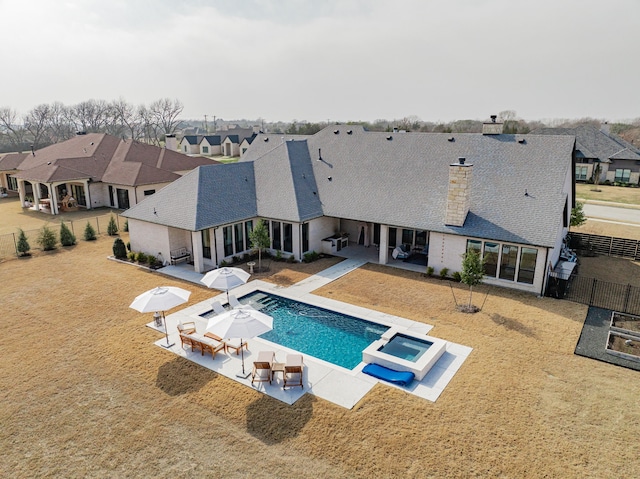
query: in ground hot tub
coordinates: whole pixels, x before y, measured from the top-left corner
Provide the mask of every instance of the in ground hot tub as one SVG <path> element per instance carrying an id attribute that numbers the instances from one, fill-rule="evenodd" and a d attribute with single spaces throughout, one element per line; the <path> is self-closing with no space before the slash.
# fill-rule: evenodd
<path id="1" fill-rule="evenodd" d="M 431 336 L 414 334 L 406 331 L 401 332 L 393 327 L 378 340 L 374 342 L 363 351 L 363 363 L 375 363 L 399 371 L 413 372 L 416 380 L 421 381 L 446 350 L 446 341 Z"/>

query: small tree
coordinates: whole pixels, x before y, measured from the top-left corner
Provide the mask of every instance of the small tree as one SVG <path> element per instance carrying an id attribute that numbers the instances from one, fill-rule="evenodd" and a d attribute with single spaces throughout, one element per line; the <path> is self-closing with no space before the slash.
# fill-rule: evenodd
<path id="1" fill-rule="evenodd" d="M 602 171 L 601 165 L 599 161 L 598 160 L 595 164 L 593 171 L 592 179 L 593 181 L 594 187 L 592 191 L 600 191 L 598 188 Z"/>
<path id="2" fill-rule="evenodd" d="M 258 222 L 249 235 L 250 243 L 252 249 L 257 249 L 259 262 L 258 263 L 258 271 L 261 271 L 261 254 L 264 249 L 269 247 L 270 242 L 267 229 L 265 224 L 262 220 L 258 220 Z"/>
<path id="3" fill-rule="evenodd" d="M 41 228 L 37 239 L 37 243 L 42 247 L 44 251 L 49 251 L 55 249 L 56 247 L 57 240 L 55 232 L 46 225 Z"/>
<path id="4" fill-rule="evenodd" d="M 113 253 L 116 259 L 125 259 L 127 256 L 127 252 L 126 247 L 122 239 L 120 238 L 116 238 L 113 245 Z"/>
<path id="5" fill-rule="evenodd" d="M 91 222 L 87 222 L 84 232 L 84 239 L 87 241 L 91 241 L 96 240 L 96 234 L 95 230 L 90 223 Z"/>
<path id="6" fill-rule="evenodd" d="M 587 217 L 585 215 L 583 211 L 583 202 L 577 202 L 575 206 L 571 211 L 570 226 L 575 227 L 581 226 L 587 221 Z"/>
<path id="7" fill-rule="evenodd" d="M 468 285 L 470 294 L 468 306 L 466 307 L 465 312 L 476 312 L 477 310 L 472 304 L 472 294 L 473 286 L 481 284 L 484 274 L 484 262 L 481 257 L 479 252 L 475 250 L 470 250 L 463 255 L 462 270 L 460 274 L 461 282 Z"/>
<path id="8" fill-rule="evenodd" d="M 107 233 L 109 236 L 113 236 L 117 234 L 118 232 L 118 227 L 116 223 L 115 219 L 113 215 L 111 215 L 110 218 L 107 228 Z"/>
<path id="9" fill-rule="evenodd" d="M 28 242 L 25 232 L 21 229 L 19 229 L 19 233 L 17 245 L 17 250 L 20 256 L 27 256 L 31 254 L 29 252 L 31 248 Z"/>
<path id="10" fill-rule="evenodd" d="M 60 228 L 60 243 L 64 246 L 70 246 L 76 244 L 76 238 L 72 231 L 68 228 L 64 222 L 62 222 Z"/>

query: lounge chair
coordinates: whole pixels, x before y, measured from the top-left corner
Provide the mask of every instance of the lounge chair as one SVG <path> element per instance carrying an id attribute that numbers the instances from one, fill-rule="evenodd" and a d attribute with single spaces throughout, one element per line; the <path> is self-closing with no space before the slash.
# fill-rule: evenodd
<path id="1" fill-rule="evenodd" d="M 195 322 L 187 322 L 183 323 L 182 321 L 179 321 L 177 325 L 178 332 L 181 334 L 191 334 L 196 332 L 196 329 Z"/>
<path id="2" fill-rule="evenodd" d="M 193 333 L 187 336 L 191 338 L 192 348 L 192 352 L 194 349 L 200 349 L 203 356 L 207 352 L 211 353 L 213 358 L 215 358 L 216 353 L 220 351 L 226 351 L 226 347 L 224 343 L 208 337 L 200 335 L 196 333 Z"/>
<path id="3" fill-rule="evenodd" d="M 413 372 L 401 371 L 394 370 L 374 363 L 370 363 L 365 366 L 362 372 L 376 378 L 400 385 L 407 386 L 412 382 L 415 376 Z"/>
<path id="4" fill-rule="evenodd" d="M 409 245 L 401 244 L 403 245 L 397 246 L 396 246 L 392 252 L 392 258 L 395 259 L 405 259 L 409 257 L 410 255 L 410 249 Z"/>
<path id="5" fill-rule="evenodd" d="M 303 368 L 304 370 L 303 357 L 301 354 L 287 354 L 285 363 L 283 376 L 284 380 L 283 388 L 291 386 L 299 386 L 303 389 Z"/>
<path id="6" fill-rule="evenodd" d="M 260 351 L 255 362 L 253 364 L 252 378 L 251 383 L 258 382 L 263 382 L 268 381 L 271 385 L 272 375 L 272 365 L 275 360 L 275 353 L 272 351 Z"/>
<path id="7" fill-rule="evenodd" d="M 225 312 L 226 311 L 225 309 L 219 301 L 213 301 L 212 304 L 212 309 L 215 314 L 221 314 Z"/>
<path id="8" fill-rule="evenodd" d="M 243 306 L 234 295 L 229 295 L 229 304 L 231 308 L 235 309 L 242 308 Z"/>

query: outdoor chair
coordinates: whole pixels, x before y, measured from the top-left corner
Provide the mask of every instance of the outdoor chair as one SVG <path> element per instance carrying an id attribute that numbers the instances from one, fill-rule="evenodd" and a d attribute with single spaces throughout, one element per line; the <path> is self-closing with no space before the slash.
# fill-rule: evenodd
<path id="1" fill-rule="evenodd" d="M 226 311 L 225 309 L 219 301 L 213 301 L 212 304 L 212 309 L 214 313 L 218 315 L 223 313 Z"/>
<path id="2" fill-rule="evenodd" d="M 196 329 L 195 322 L 188 322 L 182 323 L 182 321 L 179 321 L 177 325 L 178 332 L 181 334 L 191 334 L 196 332 Z"/>
<path id="3" fill-rule="evenodd" d="M 283 376 L 284 380 L 283 388 L 291 386 L 299 386 L 303 389 L 303 371 L 304 367 L 303 362 L 303 356 L 300 354 L 287 354 L 285 363 Z"/>
<path id="4" fill-rule="evenodd" d="M 272 351 L 260 351 L 255 362 L 253 364 L 252 378 L 251 383 L 258 382 L 263 382 L 268 381 L 271 385 L 272 375 L 272 365 L 275 360 L 275 353 Z"/>
<path id="5" fill-rule="evenodd" d="M 207 337 L 223 343 L 228 351 L 229 349 L 234 350 L 237 355 L 239 354 L 242 348 L 248 351 L 248 344 L 246 341 L 242 341 L 242 345 L 240 340 L 236 339 L 228 339 L 230 338 L 225 339 L 221 338 L 213 333 L 209 332 L 204 335 Z"/>
<path id="6" fill-rule="evenodd" d="M 236 309 L 242 308 L 243 306 L 234 295 L 229 295 L 229 304 L 231 308 Z"/>
<path id="7" fill-rule="evenodd" d="M 409 257 L 410 255 L 410 249 L 409 245 L 401 244 L 403 245 L 397 246 L 396 246 L 392 252 L 392 258 L 395 259 L 405 259 Z"/>
<path id="8" fill-rule="evenodd" d="M 204 356 L 205 352 L 209 352 L 214 359 L 217 352 L 222 351 L 227 351 L 224 343 L 208 337 L 200 335 L 196 333 L 192 333 L 191 335 L 187 335 L 191 338 L 192 346 L 192 352 L 194 349 L 200 349 L 202 355 Z"/>

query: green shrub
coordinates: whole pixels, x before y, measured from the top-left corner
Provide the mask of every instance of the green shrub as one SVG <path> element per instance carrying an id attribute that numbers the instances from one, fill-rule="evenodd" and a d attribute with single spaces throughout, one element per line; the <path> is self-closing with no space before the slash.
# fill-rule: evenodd
<path id="1" fill-rule="evenodd" d="M 452 279 L 457 282 L 461 282 L 461 273 L 459 272 L 454 272 L 452 275 Z"/>
<path id="2" fill-rule="evenodd" d="M 440 270 L 439 274 L 441 278 L 442 279 L 443 279 L 447 278 L 449 270 L 449 269 L 445 267 Z"/>
<path id="3" fill-rule="evenodd" d="M 232 256 L 232 264 L 236 264 L 240 262 L 239 258 L 236 256 Z"/>
<path id="4" fill-rule="evenodd" d="M 113 215 L 111 215 L 110 218 L 107 228 L 107 233 L 109 236 L 113 236 L 117 234 L 118 232 L 118 228 L 117 224 Z"/>
<path id="5" fill-rule="evenodd" d="M 19 229 L 19 233 L 17 245 L 17 250 L 20 256 L 27 256 L 31 254 L 29 252 L 31 248 L 28 242 L 25 232 L 21 229 Z"/>
<path id="6" fill-rule="evenodd" d="M 225 260 L 223 260 L 221 261 L 219 266 L 222 267 L 228 266 L 229 262 L 228 264 Z"/>
<path id="7" fill-rule="evenodd" d="M 56 248 L 57 238 L 55 233 L 52 229 L 45 225 L 41 229 L 37 239 L 37 243 L 42 247 L 44 251 L 52 250 Z"/>
<path id="8" fill-rule="evenodd" d="M 309 263 L 317 260 L 320 256 L 317 252 L 313 251 L 306 253 L 303 256 L 303 260 L 305 263 Z"/>
<path id="9" fill-rule="evenodd" d="M 282 251 L 278 250 L 276 251 L 275 260 L 278 261 L 282 261 Z"/>
<path id="10" fill-rule="evenodd" d="M 90 223 L 91 222 L 87 222 L 84 232 L 84 239 L 87 241 L 92 241 L 96 240 L 96 234 L 95 230 Z"/>
<path id="11" fill-rule="evenodd" d="M 434 272 L 434 268 L 430 266 L 428 266 L 426 271 L 426 275 L 430 277 L 433 276 Z"/>
<path id="12" fill-rule="evenodd" d="M 115 258 L 119 259 L 123 259 L 127 257 L 127 253 L 125 244 L 121 238 L 116 238 L 114 242 L 112 247 Z"/>
<path id="13" fill-rule="evenodd" d="M 295 261 L 295 256 L 293 255 L 289 255 L 287 259 L 287 263 L 294 263 Z"/>
<path id="14" fill-rule="evenodd" d="M 138 255 L 134 252 L 129 252 L 127 256 L 127 258 L 131 261 L 135 261 L 137 256 Z"/>
<path id="15" fill-rule="evenodd" d="M 150 254 L 148 255 L 147 256 L 147 263 L 152 267 L 157 265 L 159 261 L 158 260 L 156 256 Z"/>
<path id="16" fill-rule="evenodd" d="M 143 252 L 138 252 L 136 256 L 136 261 L 141 264 L 145 264 L 148 262 L 147 257 L 147 255 Z"/>
<path id="17" fill-rule="evenodd" d="M 61 222 L 60 231 L 60 243 L 64 246 L 70 246 L 76 244 L 76 238 L 72 231 L 68 228 L 64 222 Z"/>
<path id="18" fill-rule="evenodd" d="M 124 227 L 123 225 L 123 230 L 124 232 L 128 232 L 129 230 L 128 224 L 128 220 L 125 220 Z"/>
<path id="19" fill-rule="evenodd" d="M 131 251 L 131 245 L 129 241 L 128 243 L 127 241 L 126 246 L 127 251 Z"/>

